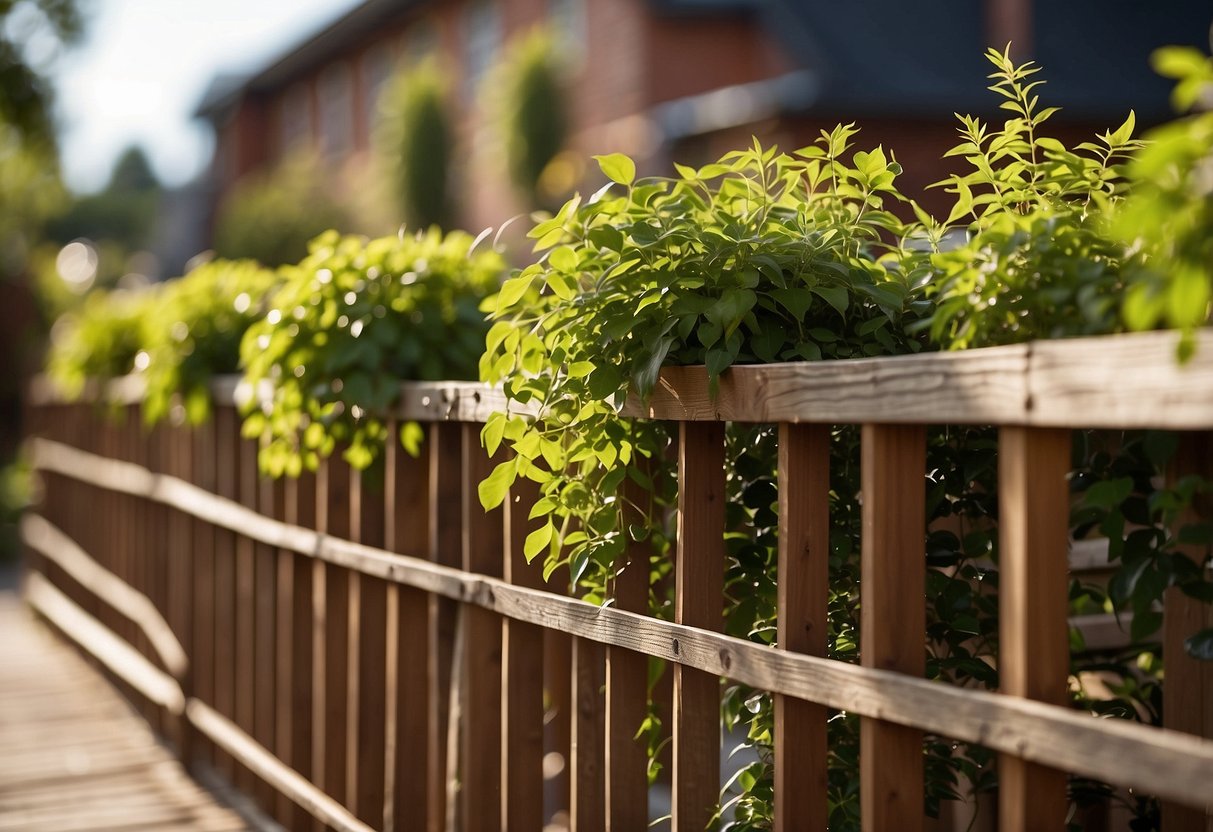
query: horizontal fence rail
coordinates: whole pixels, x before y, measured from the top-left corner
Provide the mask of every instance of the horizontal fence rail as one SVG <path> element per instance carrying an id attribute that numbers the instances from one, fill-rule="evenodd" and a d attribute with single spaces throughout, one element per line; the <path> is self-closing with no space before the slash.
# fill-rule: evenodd
<path id="1" fill-rule="evenodd" d="M 27 515 L 21 528 L 37 572 L 27 588 L 31 604 L 130 687 L 203 738 L 197 750 L 178 726 L 183 750 L 227 772 L 291 829 L 535 829 L 555 820 L 576 829 L 632 829 L 643 816 L 645 759 L 635 738 L 646 695 L 646 655 L 674 666 L 673 691 L 655 692 L 671 710 L 673 829 L 702 829 L 716 809 L 720 678 L 775 695 L 776 828 L 825 829 L 825 722 L 831 709 L 859 715 L 864 829 L 922 829 L 922 734 L 979 744 L 1001 754 L 1001 829 L 1061 829 L 1066 771 L 1166 798 L 1171 828 L 1193 829 L 1209 809 L 1213 746 L 1201 724 L 1176 720 L 1188 733 L 1088 715 L 1066 708 L 1065 564 L 1068 427 L 1213 429 L 1213 340 L 1202 333 L 1194 360 L 1177 366 L 1174 334 L 1150 334 L 894 358 L 732 368 L 712 400 L 702 368 L 669 368 L 648 401 L 626 403 L 625 414 L 680 422 L 679 526 L 673 623 L 645 615 L 644 587 L 615 586 L 615 604 L 597 607 L 542 584 L 520 556 L 534 494 L 521 489 L 494 514 L 480 512 L 475 485 L 492 467 L 478 444 L 479 423 L 507 405 L 500 392 L 473 383 L 405 384 L 394 417 L 428 424 L 422 458 L 390 452 L 381 484 L 330 460 L 315 477 L 279 484 L 256 480 L 256 446 L 238 438 L 234 401 L 253 394 L 224 379 L 216 385 L 217 417 L 206 427 L 139 434 L 139 382 L 127 379 L 91 393 L 128 411 L 128 425 L 115 425 L 88 405 L 67 405 L 43 384 L 34 390 L 41 435 L 30 442 L 31 461 L 47 482 L 40 514 Z M 1003 688 L 996 694 L 923 679 L 922 505 L 915 504 L 927 424 L 1000 425 Z M 720 633 L 724 446 L 719 421 L 779 422 L 779 650 Z M 824 658 L 829 431 L 802 423 L 863 425 L 862 665 Z M 1198 709 L 1213 697 L 1213 672 L 1177 660 L 1165 683 L 1195 688 Z M 94 523 L 77 514 L 91 500 L 110 514 Z M 1213 475 L 1212 457 L 1194 465 Z"/>

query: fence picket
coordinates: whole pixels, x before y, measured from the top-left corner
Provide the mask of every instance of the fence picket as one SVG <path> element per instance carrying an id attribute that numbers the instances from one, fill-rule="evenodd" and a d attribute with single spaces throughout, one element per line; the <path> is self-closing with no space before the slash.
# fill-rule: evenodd
<path id="1" fill-rule="evenodd" d="M 1183 641 L 1202 629 L 1213 627 L 1213 606 L 1187 596 L 1179 588 L 1167 589 L 1164 599 L 1163 653 L 1166 664 L 1166 675 L 1163 686 L 1163 714 L 1165 727 L 1213 740 L 1213 663 L 1192 658 L 1184 650 Z M 1183 433 L 1168 477 L 1175 482 L 1191 473 L 1213 479 L 1213 435 L 1208 432 Z M 1203 809 L 1183 806 L 1169 801 L 1162 804 L 1163 828 L 1171 832 L 1210 832 L 1213 828 L 1213 797 Z M 1210 503 L 1213 495 L 1206 495 L 1203 502 L 1189 508 L 1178 521 L 1179 525 L 1213 519 Z M 1208 546 L 1185 545 L 1180 549 L 1198 564 L 1208 557 Z"/>
<path id="2" fill-rule="evenodd" d="M 999 439 L 999 569 L 1000 647 L 998 655 L 1001 692 L 1061 706 L 1067 704 L 1069 667 L 1067 555 L 1068 551 L 1070 434 L 1068 430 L 1003 427 Z M 1067 809 L 1065 773 L 1004 754 L 999 759 L 1000 830 L 1007 832 L 1063 828 Z"/>
<path id="3" fill-rule="evenodd" d="M 349 727 L 347 753 L 348 761 L 346 790 L 355 816 L 374 828 L 381 828 L 384 820 L 386 735 L 384 731 L 386 683 L 387 631 L 386 613 L 387 585 L 383 580 L 354 572 L 349 577 L 349 655 L 348 678 Z M 384 509 L 383 486 L 379 470 L 372 469 L 351 475 L 351 540 L 382 548 L 384 541 Z"/>
<path id="4" fill-rule="evenodd" d="M 544 743 L 543 660 L 543 630 L 532 624 L 505 619 L 502 623 L 502 691 L 504 695 L 502 711 L 502 815 L 504 828 L 514 832 L 539 832 L 544 825 L 543 766 Z M 544 587 L 542 576 L 542 553 L 531 565 L 526 562 L 524 545 L 527 534 L 538 522 L 528 520 L 529 511 L 538 498 L 538 490 L 530 480 L 522 480 L 511 488 L 507 501 L 503 577 L 510 583 L 539 589 Z"/>
<path id="5" fill-rule="evenodd" d="M 829 547 L 830 430 L 827 426 L 786 424 L 779 425 L 778 447 L 779 537 L 777 600 L 778 648 L 819 656 L 826 654 Z M 777 832 L 825 830 L 827 818 L 827 708 L 778 695 L 774 698 L 775 808 L 774 825 Z"/>
<path id="6" fill-rule="evenodd" d="M 605 683 L 605 649 L 601 644 L 581 638 L 572 638 L 572 671 L 570 713 L 572 717 L 570 747 L 570 832 L 600 832 L 605 828 L 604 717 L 601 706 L 603 687 Z"/>
<path id="7" fill-rule="evenodd" d="M 431 654 L 428 630 L 429 599 L 425 593 L 409 587 L 392 584 L 387 597 L 387 717 L 384 728 L 387 735 L 387 795 L 385 810 L 385 829 L 403 831 L 412 829 L 429 816 L 429 791 L 427 781 L 430 756 L 427 735 L 431 712 L 427 671 Z M 428 552 L 429 536 L 431 467 L 428 441 L 422 448 L 419 458 L 411 458 L 394 438 L 398 435 L 398 425 L 390 424 L 385 459 L 385 549 L 403 554 L 422 556 Z"/>
<path id="8" fill-rule="evenodd" d="M 235 535 L 227 529 L 216 527 L 214 533 L 215 629 L 214 704 L 216 711 L 235 722 L 236 656 L 236 596 Z M 234 500 L 237 494 L 236 475 L 236 450 L 239 439 L 236 412 L 231 405 L 219 405 L 215 411 L 216 478 L 215 483 L 218 496 Z M 220 771 L 234 781 L 236 761 L 225 751 L 216 747 L 215 755 Z"/>
<path id="9" fill-rule="evenodd" d="M 723 610 L 725 477 L 724 468 L 724 426 L 722 422 L 682 423 L 679 434 L 677 559 L 675 577 L 675 622 L 714 631 L 721 631 Z M 673 680 L 673 737 L 672 832 L 701 832 L 708 825 L 719 801 L 720 773 L 720 686 L 718 677 L 675 664 Z"/>
<path id="10" fill-rule="evenodd" d="M 502 630 L 500 616 L 480 607 L 464 605 L 459 612 L 464 630 L 461 706 L 460 791 L 462 831 L 500 832 L 501 827 L 501 754 Z M 461 426 L 463 462 L 463 570 L 500 578 L 503 572 L 504 510 L 500 507 L 485 513 L 476 494 L 478 484 L 489 475 L 498 459 L 490 459 L 480 444 L 479 425 L 465 424 Z"/>
<path id="11" fill-rule="evenodd" d="M 429 815 L 427 832 L 442 832 L 446 829 L 447 803 L 448 737 L 450 701 L 449 697 L 455 629 L 455 604 L 449 599 L 430 596 L 428 639 L 431 647 L 427 672 L 432 712 L 428 724 L 429 790 Z M 463 444 L 460 425 L 435 423 L 430 426 L 431 481 L 430 486 L 430 560 L 439 564 L 458 567 L 462 559 Z"/>
<path id="12" fill-rule="evenodd" d="M 914 426 L 868 424 L 862 427 L 861 469 L 862 511 L 861 582 L 861 662 L 864 666 L 920 676 L 924 673 L 925 631 L 925 428 Z M 918 729 L 865 717 L 860 730 L 860 788 L 862 828 L 867 832 L 897 829 L 912 832 L 923 829 L 923 735 Z"/>
<path id="13" fill-rule="evenodd" d="M 192 644 L 190 649 L 192 684 L 196 696 L 204 702 L 215 703 L 216 621 L 215 568 L 215 528 L 207 522 L 193 519 L 192 526 L 194 560 L 192 580 L 194 599 L 192 633 Z M 214 492 L 216 468 L 215 421 L 211 419 L 195 427 L 191 433 L 193 445 L 192 481 L 203 488 Z M 203 762 L 213 763 L 215 759 L 214 745 L 205 737 L 199 736 L 196 753 Z"/>
<path id="14" fill-rule="evenodd" d="M 316 623 L 313 607 L 315 570 L 312 561 L 291 551 L 290 556 L 291 579 L 290 616 L 291 647 L 289 695 L 290 723 L 289 757 L 285 760 L 296 772 L 314 781 L 318 767 L 312 754 L 312 733 L 315 716 L 314 677 L 314 646 Z M 306 471 L 298 478 L 288 478 L 284 484 L 284 520 L 305 528 L 315 528 L 317 489 L 315 475 Z M 296 806 L 292 814 L 292 821 L 285 824 L 291 829 L 305 830 L 312 825 L 311 816 L 303 806 Z"/>
<path id="15" fill-rule="evenodd" d="M 647 715 L 648 659 L 641 653 L 611 646 L 607 648 L 605 719 L 606 828 L 614 832 L 645 828 L 648 822 L 648 757 L 644 739 L 636 737 Z M 630 541 L 622 564 L 618 565 L 612 583 L 612 598 L 616 608 L 644 614 L 648 612 L 650 569 L 650 545 L 646 542 Z M 644 519 L 642 510 L 649 494 L 629 479 L 623 486 L 625 521 L 630 524 L 640 523 Z"/>

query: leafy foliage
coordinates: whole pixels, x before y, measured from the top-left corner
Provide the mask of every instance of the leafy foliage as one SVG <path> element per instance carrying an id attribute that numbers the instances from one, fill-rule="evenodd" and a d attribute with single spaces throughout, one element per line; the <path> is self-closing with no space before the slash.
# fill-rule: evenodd
<path id="1" fill-rule="evenodd" d="M 1124 286 L 1121 274 L 1124 249 L 1107 231 L 1106 210 L 1121 198 L 1123 161 L 1141 145 L 1132 137 L 1135 121 L 1132 111 L 1121 126 L 1071 150 L 1041 129 L 1058 108 L 1040 106 L 1038 88 L 1045 82 L 1031 79 L 1040 69 L 1030 62 L 1016 66 L 1007 50 L 1001 53 L 992 49 L 986 55 L 995 68 L 991 90 L 1003 98 L 1001 107 L 1013 114 L 997 130 L 970 116 L 959 116 L 961 142 L 945 155 L 963 157 L 972 170 L 936 183 L 957 196 L 946 225 L 965 220 L 968 240 L 952 250 L 937 250 L 945 228 L 924 217 L 934 251 L 928 268 L 935 305 L 922 327 L 929 327 L 932 339 L 950 350 L 1024 341 L 1035 338 L 1110 332 L 1118 328 L 1118 300 Z"/>
<path id="2" fill-rule="evenodd" d="M 204 420 L 210 412 L 210 380 L 217 375 L 234 373 L 238 370 L 241 340 L 251 323 L 263 313 L 266 297 L 277 284 L 277 275 L 252 261 L 220 261 L 200 265 L 185 276 L 166 283 L 159 291 L 155 308 L 148 310 L 155 318 L 145 323 L 142 370 L 147 386 L 144 402 L 144 417 L 150 423 L 165 417 L 176 402 L 182 405 L 189 422 L 196 424 Z"/>
<path id="3" fill-rule="evenodd" d="M 1132 191 L 1117 219 L 1117 231 L 1128 242 L 1141 249 L 1143 257 L 1134 262 L 1129 291 L 1124 304 L 1125 323 L 1133 330 L 1149 329 L 1161 324 L 1180 329 L 1184 334 L 1180 348 L 1182 358 L 1190 357 L 1193 347 L 1192 332 L 1209 321 L 1213 297 L 1213 60 L 1194 49 L 1174 47 L 1158 51 L 1153 59 L 1158 72 L 1179 80 L 1172 99 L 1178 110 L 1202 110 L 1150 132 L 1147 144 L 1128 168 Z"/>
<path id="4" fill-rule="evenodd" d="M 496 286 L 503 264 L 494 252 L 471 254 L 471 237 L 458 232 L 445 236 L 435 230 L 416 235 L 368 239 L 328 232 L 312 242 L 310 254 L 298 265 L 282 269 L 282 284 L 269 301 L 266 316 L 248 329 L 240 349 L 246 382 L 255 393 L 245 408 L 244 435 L 263 439 L 262 467 L 274 476 L 315 468 L 319 460 L 343 445 L 345 459 L 363 469 L 377 457 L 387 436 L 386 415 L 399 394 L 399 381 L 472 378 L 484 342 L 485 324 L 476 307 Z M 415 424 L 401 436 L 410 449 L 419 439 Z"/>
<path id="5" fill-rule="evenodd" d="M 606 570 L 625 545 L 620 502 L 613 497 L 625 476 L 647 483 L 634 464 L 665 445 L 661 426 L 621 420 L 615 411 L 630 389 L 647 395 L 664 364 L 705 363 L 713 383 L 731 363 L 801 358 L 848 357 L 898 351 L 897 339 L 909 292 L 882 234 L 901 232 L 902 224 L 883 207 L 885 198 L 898 198 L 893 182 L 900 168 L 879 149 L 852 154 L 853 165 L 843 161 L 855 129 L 841 126 L 792 157 L 756 145 L 697 171 L 679 166 L 677 178 L 634 181 L 634 163 L 622 154 L 602 157 L 599 164 L 612 182 L 586 203 L 576 197 L 530 232 L 543 258 L 515 274 L 485 306 L 494 319 L 480 368 L 483 381 L 502 382 L 510 400 L 537 409 L 537 417 L 500 414 L 491 417 L 483 432 L 490 452 L 505 440 L 515 452 L 480 488 L 486 508 L 500 503 L 510 483 L 519 475 L 539 481 L 544 498 L 536 512 L 549 514 L 547 571 L 570 560 L 575 581 L 593 564 Z"/>
<path id="6" fill-rule="evenodd" d="M 449 227 L 453 211 L 449 185 L 452 140 L 452 132 L 446 108 L 446 88 L 443 75 L 432 61 L 402 70 L 389 82 L 380 105 L 380 116 L 376 131 L 377 150 L 391 169 L 399 205 L 409 225 L 422 228 L 430 226 Z"/>
<path id="7" fill-rule="evenodd" d="M 89 379 L 113 379 L 133 372 L 136 357 L 143 347 L 143 328 L 146 313 L 154 307 L 156 292 L 150 291 L 113 290 L 93 292 L 86 296 L 77 309 L 62 316 L 54 325 L 47 362 L 47 374 L 69 398 L 80 396 Z"/>

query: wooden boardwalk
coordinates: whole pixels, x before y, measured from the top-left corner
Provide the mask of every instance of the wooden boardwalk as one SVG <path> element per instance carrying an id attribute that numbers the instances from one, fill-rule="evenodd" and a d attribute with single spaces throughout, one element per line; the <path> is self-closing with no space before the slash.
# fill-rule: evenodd
<path id="1" fill-rule="evenodd" d="M 260 829 L 192 780 L 168 750 L 158 743 L 146 724 L 100 674 L 28 612 L 14 592 L 0 590 L 0 832 L 101 832 L 105 830 L 162 830 L 166 832 L 221 832 Z"/>

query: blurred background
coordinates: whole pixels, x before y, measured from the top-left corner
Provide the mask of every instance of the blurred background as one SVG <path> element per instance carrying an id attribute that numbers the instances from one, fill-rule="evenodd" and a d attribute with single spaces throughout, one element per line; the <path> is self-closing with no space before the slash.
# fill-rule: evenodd
<path id="1" fill-rule="evenodd" d="M 1042 99 L 1061 108 L 1054 131 L 1063 140 L 1118 126 L 1133 108 L 1140 129 L 1169 118 L 1168 82 L 1151 73 L 1148 57 L 1161 44 L 1208 45 L 1213 12 L 1208 0 L 969 0 L 854 0 L 848 4 L 787 0 L 161 0 L 9 0 L 0 3 L 0 345 L 4 369 L 0 395 L 0 555 L 15 550 L 14 518 L 28 492 L 21 466 L 12 464 L 19 434 L 22 385 L 37 366 L 53 319 L 98 287 L 130 289 L 180 274 L 203 251 L 279 265 L 302 258 L 309 238 L 327 228 L 374 234 L 433 224 L 476 232 L 537 210 L 552 209 L 577 190 L 598 187 L 591 154 L 622 152 L 635 158 L 641 173 L 662 174 L 674 163 L 700 165 L 756 138 L 789 151 L 810 143 L 823 128 L 855 120 L 863 146 L 884 145 L 905 166 L 900 189 L 931 210 L 943 194 L 923 189 L 949 170 L 942 154 L 955 142 L 955 112 L 994 116 L 999 102 L 986 91 L 984 48 L 1011 43 L 1013 54 L 1044 66 Z"/>

